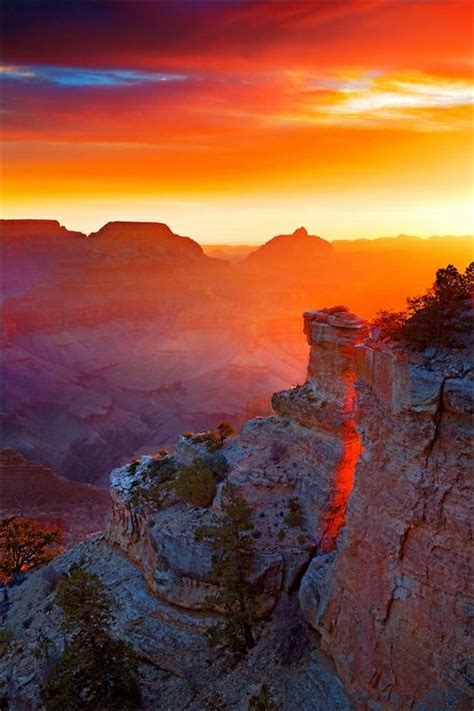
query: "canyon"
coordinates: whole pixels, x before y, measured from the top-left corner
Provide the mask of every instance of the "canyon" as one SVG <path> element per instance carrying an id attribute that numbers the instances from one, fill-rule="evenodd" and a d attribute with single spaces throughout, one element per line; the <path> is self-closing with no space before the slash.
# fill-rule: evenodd
<path id="1" fill-rule="evenodd" d="M 41 708 L 38 689 L 63 647 L 59 609 L 52 603 L 57 577 L 76 561 L 100 576 L 113 602 L 114 633 L 134 646 L 142 666 L 142 691 L 145 708 L 247 708 L 264 683 L 280 708 L 322 711 L 415 709 L 467 711 L 472 705 L 469 665 L 469 573 L 471 554 L 469 530 L 472 459 L 473 361 L 470 349 L 436 350 L 414 353 L 373 336 L 366 320 L 341 307 L 305 312 L 304 329 L 311 350 L 305 383 L 273 394 L 273 415 L 250 419 L 215 452 L 210 452 L 202 438 L 191 433 L 180 436 L 172 453 L 142 455 L 135 464 L 116 467 L 109 477 L 114 512 L 108 528 L 58 556 L 50 565 L 29 574 L 22 585 L 12 589 L 2 625 L 15 632 L 0 661 L 1 693 L 13 709 Z M 256 533 L 256 557 L 248 577 L 259 586 L 256 645 L 242 661 L 233 664 L 226 651 L 209 648 L 204 631 L 220 619 L 221 611 L 208 596 L 219 584 L 212 576 L 212 550 L 208 542 L 196 539 L 195 530 L 219 514 L 224 484 L 233 483 L 251 507 Z M 169 492 L 158 503 L 146 495 L 147 490 L 198 458 L 219 474 L 216 492 L 210 508 L 188 505 Z M 49 636 L 50 659 L 37 659 L 35 652 L 41 634 Z M 300 514 L 296 520 L 289 515 L 296 502 Z"/>
<path id="2" fill-rule="evenodd" d="M 300 334 L 300 314 L 306 307 L 341 302 L 368 319 L 380 308 L 401 308 L 406 294 L 423 291 L 432 280 L 436 268 L 449 261 L 463 268 L 470 259 L 471 241 L 468 237 L 419 239 L 405 236 L 393 239 L 330 242 L 299 227 L 293 234 L 279 235 L 257 249 L 244 251 L 238 261 L 211 257 L 194 240 L 176 234 L 162 223 L 110 222 L 91 235 L 70 231 L 53 220 L 3 220 L 1 224 L 2 264 L 2 444 L 65 477 L 106 487 L 109 470 L 137 455 L 172 446 L 180 432 L 206 430 L 225 419 L 238 426 L 251 417 L 271 413 L 271 393 L 304 381 L 306 353 Z"/>
<path id="3" fill-rule="evenodd" d="M 28 460 L 13 450 L 5 449 L 0 452 L 0 518 L 5 519 L 17 516 L 33 519 L 43 528 L 58 528 L 62 534 L 62 545 L 70 546 L 79 542 L 89 535 L 103 529 L 108 523 L 111 513 L 111 501 L 107 490 L 79 482 L 75 482 L 56 475 L 49 469 Z"/>

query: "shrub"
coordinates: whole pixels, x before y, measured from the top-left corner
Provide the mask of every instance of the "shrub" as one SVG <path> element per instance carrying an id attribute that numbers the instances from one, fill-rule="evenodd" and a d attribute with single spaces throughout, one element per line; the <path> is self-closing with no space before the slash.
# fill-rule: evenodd
<path id="1" fill-rule="evenodd" d="M 216 491 L 216 485 L 212 471 L 208 463 L 201 459 L 195 459 L 191 465 L 183 465 L 180 469 L 176 478 L 172 484 L 175 492 L 179 499 L 194 506 L 201 507 L 208 507 L 212 504 Z"/>
<path id="2" fill-rule="evenodd" d="M 129 463 L 127 470 L 129 474 L 133 476 L 136 472 L 139 465 L 139 460 L 135 459 Z"/>
<path id="3" fill-rule="evenodd" d="M 0 628 L 0 644 L 4 644 L 7 643 L 13 639 L 13 633 L 9 630 L 4 628 Z"/>
<path id="4" fill-rule="evenodd" d="M 173 458 L 167 455 L 169 454 L 159 454 L 151 461 L 146 470 L 142 471 L 142 481 L 137 480 L 132 483 L 129 498 L 131 505 L 149 504 L 155 507 L 160 507 L 163 502 L 163 496 L 166 490 L 165 486 L 176 474 L 177 468 Z"/>
<path id="5" fill-rule="evenodd" d="M 210 431 L 205 434 L 202 441 L 204 441 L 206 448 L 208 452 L 213 453 L 220 449 L 223 445 L 223 442 L 220 437 L 219 434 L 213 431 Z"/>
<path id="6" fill-rule="evenodd" d="M 145 477 L 148 479 L 152 479 L 154 483 L 164 483 L 171 480 L 175 476 L 177 469 L 176 465 L 172 457 L 168 456 L 160 456 L 160 457 L 153 459 L 149 465 L 145 473 Z"/>
<path id="7" fill-rule="evenodd" d="M 211 539 L 213 546 L 213 564 L 211 572 L 212 577 L 219 585 L 219 592 L 208 600 L 223 609 L 224 623 L 212 627 L 208 633 L 211 644 L 226 644 L 236 659 L 240 659 L 255 643 L 253 630 L 256 619 L 256 600 L 258 592 L 257 587 L 247 580 L 254 564 L 255 552 L 253 538 L 253 527 L 250 508 L 235 486 L 228 484 L 224 487 L 222 501 L 222 513 L 213 517 L 212 525 L 199 527 L 196 531 L 196 540 Z"/>
<path id="8" fill-rule="evenodd" d="M 60 579 L 54 601 L 64 610 L 63 628 L 69 637 L 62 656 L 56 663 L 49 678 L 42 688 L 42 700 L 47 711 L 67 711 L 79 708 L 94 711 L 99 708 L 103 711 L 131 711 L 140 707 L 140 699 L 138 687 L 138 663 L 133 651 L 127 644 L 111 637 L 109 630 L 111 619 L 110 601 L 98 576 L 88 572 L 78 565 L 72 565 L 68 574 Z"/>
<path id="9" fill-rule="evenodd" d="M 235 433 L 234 427 L 229 423 L 224 421 L 219 424 L 217 428 L 217 431 L 221 439 L 222 445 L 224 444 L 225 439 L 231 436 Z"/>
<path id="10" fill-rule="evenodd" d="M 386 311 L 379 311 L 372 325 L 382 336 L 398 341 L 415 350 L 423 349 L 429 345 L 440 347 L 462 347 L 466 345 L 466 335 L 472 332 L 472 322 L 467 306 L 467 301 L 473 292 L 474 284 L 474 263 L 471 263 L 462 275 L 452 264 L 437 271 L 435 281 L 430 289 L 421 296 L 407 298 L 407 307 L 405 311 L 396 312 Z"/>
<path id="11" fill-rule="evenodd" d="M 222 422 L 217 426 L 216 430 L 211 430 L 201 434 L 194 436 L 194 441 L 199 443 L 204 443 L 208 452 L 213 453 L 220 449 L 223 445 L 226 439 L 234 434 L 234 428 L 229 422 Z"/>

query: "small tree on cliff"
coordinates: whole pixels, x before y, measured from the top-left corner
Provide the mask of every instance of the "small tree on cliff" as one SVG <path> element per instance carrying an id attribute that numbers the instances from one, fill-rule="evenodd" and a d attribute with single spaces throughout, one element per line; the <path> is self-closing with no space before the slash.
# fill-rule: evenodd
<path id="1" fill-rule="evenodd" d="M 241 658 L 255 643 L 253 631 L 256 618 L 257 587 L 247 580 L 253 566 L 255 554 L 252 532 L 254 528 L 251 518 L 251 509 L 235 487 L 229 483 L 223 488 L 222 505 L 222 514 L 214 517 L 212 525 L 198 528 L 195 535 L 198 540 L 208 539 L 212 541 L 214 551 L 212 576 L 219 585 L 219 592 L 209 600 L 223 610 L 224 623 L 215 626 L 208 632 L 211 644 L 226 644 L 236 659 Z"/>
<path id="2" fill-rule="evenodd" d="M 471 263 L 462 274 L 452 264 L 437 271 L 435 281 L 430 289 L 420 296 L 407 298 L 407 309 L 399 312 L 379 311 L 372 325 L 380 330 L 381 335 L 404 343 L 408 346 L 417 349 L 432 345 L 440 347 L 464 347 L 467 333 L 472 332 L 473 325 L 467 302 L 474 291 L 474 263 Z"/>
<path id="3" fill-rule="evenodd" d="M 218 425 L 217 430 L 221 443 L 222 447 L 227 438 L 232 436 L 235 432 L 234 427 L 228 422 L 224 421 Z"/>
<path id="4" fill-rule="evenodd" d="M 56 556 L 61 550 L 62 533 L 59 529 L 47 530 L 33 519 L 17 517 L 11 517 L 0 522 L 0 580 L 6 582 L 16 575 L 38 566 L 46 564 Z"/>
<path id="5" fill-rule="evenodd" d="M 63 628 L 68 638 L 63 655 L 55 665 L 49 678 L 42 688 L 42 699 L 47 711 L 72 711 L 79 708 L 91 711 L 131 711 L 141 707 L 138 685 L 138 663 L 132 648 L 124 642 L 114 639 L 109 632 L 111 617 L 110 601 L 98 576 L 88 572 L 78 565 L 72 565 L 68 573 L 59 580 L 54 601 L 64 610 Z"/>

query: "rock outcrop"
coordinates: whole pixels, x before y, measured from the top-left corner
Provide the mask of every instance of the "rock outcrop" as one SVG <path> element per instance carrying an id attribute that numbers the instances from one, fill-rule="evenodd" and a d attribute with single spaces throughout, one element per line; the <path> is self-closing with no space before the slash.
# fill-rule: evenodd
<path id="1" fill-rule="evenodd" d="M 370 342 L 357 347 L 355 367 L 357 376 L 356 423 L 362 437 L 362 454 L 357 465 L 344 531 L 331 558 L 315 557 L 302 584 L 301 601 L 309 621 L 321 632 L 323 648 L 334 660 L 340 675 L 359 708 L 384 709 L 468 709 L 472 703 L 469 665 L 469 607 L 472 602 L 469 585 L 472 556 L 470 525 L 472 518 L 472 418 L 473 396 L 472 364 L 443 354 L 419 364 Z"/>
<path id="2" fill-rule="evenodd" d="M 274 416 L 246 421 L 238 437 L 228 439 L 217 451 L 209 451 L 205 436 L 183 435 L 172 453 L 149 456 L 111 473 L 113 519 L 103 537 L 82 544 L 52 563 L 57 575 L 76 559 L 101 576 L 113 600 L 115 632 L 133 644 L 147 669 L 142 686 L 147 707 L 203 709 L 213 705 L 248 710 L 251 690 L 266 682 L 281 708 L 338 711 L 351 708 L 372 711 L 466 709 L 471 705 L 468 667 L 469 477 L 472 451 L 472 365 L 461 351 L 413 356 L 372 340 L 366 322 L 340 307 L 305 313 L 305 330 L 311 350 L 306 384 L 273 395 Z M 212 578 L 212 550 L 207 542 L 195 539 L 196 529 L 220 512 L 223 485 L 232 482 L 250 505 L 255 528 L 256 558 L 248 579 L 259 583 L 257 644 L 245 660 L 230 668 L 225 654 L 208 651 L 203 632 L 222 615 L 211 596 L 220 582 Z M 34 624 L 7 651 L 3 687 L 15 709 L 36 698 L 45 671 L 39 668 L 33 677 L 24 679 L 36 638 L 47 613 L 39 606 Z M 170 482 L 197 459 L 204 460 L 215 476 L 216 491 L 209 509 L 181 502 Z M 30 609 L 17 593 L 3 625 L 19 627 Z M 40 569 L 24 583 L 25 597 L 45 587 Z M 56 617 L 50 629 L 59 635 Z"/>

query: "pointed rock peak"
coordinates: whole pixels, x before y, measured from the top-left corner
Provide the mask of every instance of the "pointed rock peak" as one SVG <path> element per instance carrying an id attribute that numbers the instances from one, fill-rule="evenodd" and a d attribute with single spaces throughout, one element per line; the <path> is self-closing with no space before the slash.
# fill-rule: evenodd
<path id="1" fill-rule="evenodd" d="M 308 235 L 308 233 L 305 227 L 301 226 L 295 230 L 292 236 L 297 237 L 307 237 Z"/>

